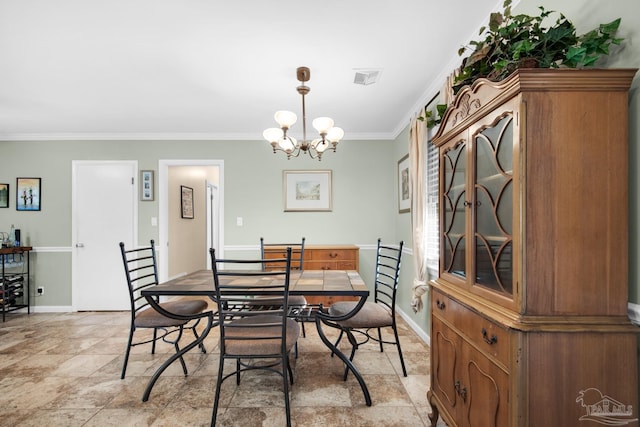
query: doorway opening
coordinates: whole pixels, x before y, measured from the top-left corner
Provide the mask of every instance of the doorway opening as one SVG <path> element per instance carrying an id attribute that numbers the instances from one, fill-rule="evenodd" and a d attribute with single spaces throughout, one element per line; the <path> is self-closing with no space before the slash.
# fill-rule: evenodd
<path id="1" fill-rule="evenodd" d="M 189 273 L 195 269 L 210 267 L 208 248 L 213 246 L 222 255 L 224 244 L 224 199 L 223 195 L 224 181 L 224 160 L 159 160 L 158 180 L 159 226 L 159 241 L 157 247 L 159 259 L 159 280 L 163 281 Z M 186 218 L 181 215 L 181 187 L 193 188 L 193 216 Z"/>

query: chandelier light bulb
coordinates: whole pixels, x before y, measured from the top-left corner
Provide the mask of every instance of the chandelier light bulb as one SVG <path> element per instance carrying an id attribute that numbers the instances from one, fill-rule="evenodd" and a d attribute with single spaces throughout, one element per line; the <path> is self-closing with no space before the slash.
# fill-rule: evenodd
<path id="1" fill-rule="evenodd" d="M 288 111 L 277 111 L 274 116 L 275 120 L 279 124 L 281 128 L 285 128 L 289 129 L 292 125 L 296 123 L 297 117 L 295 113 Z"/>
<path id="2" fill-rule="evenodd" d="M 279 128 L 267 128 L 263 133 L 263 137 L 270 143 L 278 142 L 283 136 L 283 130 Z"/>
<path id="3" fill-rule="evenodd" d="M 332 128 L 334 124 L 333 120 L 331 118 L 327 117 L 319 117 L 315 119 L 314 119 L 312 123 L 313 126 L 319 134 L 326 134 L 328 130 Z"/>
<path id="4" fill-rule="evenodd" d="M 286 152 L 290 152 L 294 150 L 297 144 L 297 142 L 295 138 L 291 137 L 287 137 L 285 138 L 281 138 L 278 142 L 280 148 Z"/>
<path id="5" fill-rule="evenodd" d="M 338 142 L 343 138 L 344 134 L 344 132 L 342 128 L 338 127 L 333 127 L 327 132 L 326 139 L 330 142 Z"/>

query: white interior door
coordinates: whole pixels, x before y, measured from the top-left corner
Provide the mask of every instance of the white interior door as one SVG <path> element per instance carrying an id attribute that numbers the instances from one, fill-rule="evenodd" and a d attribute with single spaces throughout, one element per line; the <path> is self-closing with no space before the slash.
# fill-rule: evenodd
<path id="1" fill-rule="evenodd" d="M 72 213 L 73 245 L 73 305 L 75 310 L 128 310 L 130 306 L 120 251 L 118 243 L 122 240 L 129 249 L 137 242 L 137 161 L 73 161 Z"/>

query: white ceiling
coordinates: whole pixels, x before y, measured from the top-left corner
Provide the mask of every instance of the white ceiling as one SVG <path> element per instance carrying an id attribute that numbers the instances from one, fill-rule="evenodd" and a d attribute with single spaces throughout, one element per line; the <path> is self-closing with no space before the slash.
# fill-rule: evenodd
<path id="1" fill-rule="evenodd" d="M 300 117 L 292 135 L 301 137 L 301 98 L 297 91 L 296 67 L 304 65 L 311 68 L 310 93 L 306 98 L 308 124 L 316 116 L 331 116 L 345 131 L 345 139 L 393 139 L 408 123 L 409 117 L 437 91 L 449 70 L 458 65 L 457 49 L 475 35 L 491 11 L 500 7 L 502 0 L 478 0 L 462 2 L 431 0 L 0 0 L 0 140 L 48 139 L 261 139 L 263 129 L 274 126 L 273 112 L 283 109 L 294 111 Z M 383 69 L 377 83 L 365 86 L 353 84 L 356 69 Z"/>

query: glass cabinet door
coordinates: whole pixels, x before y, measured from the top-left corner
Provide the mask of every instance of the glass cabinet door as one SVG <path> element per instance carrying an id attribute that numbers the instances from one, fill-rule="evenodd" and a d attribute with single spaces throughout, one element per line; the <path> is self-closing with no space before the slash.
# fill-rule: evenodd
<path id="1" fill-rule="evenodd" d="M 467 276 L 466 259 L 466 195 L 467 145 L 465 140 L 458 140 L 441 151 L 440 168 L 442 172 L 441 229 L 442 271 L 458 277 L 464 280 Z"/>
<path id="2" fill-rule="evenodd" d="M 473 184 L 473 209 L 474 215 L 472 220 L 474 247 L 473 261 L 475 285 L 487 288 L 509 298 L 513 298 L 513 199 L 513 159 L 514 137 L 513 113 L 507 113 L 498 120 L 493 122 L 490 126 L 482 127 L 472 135 L 474 179 Z"/>

